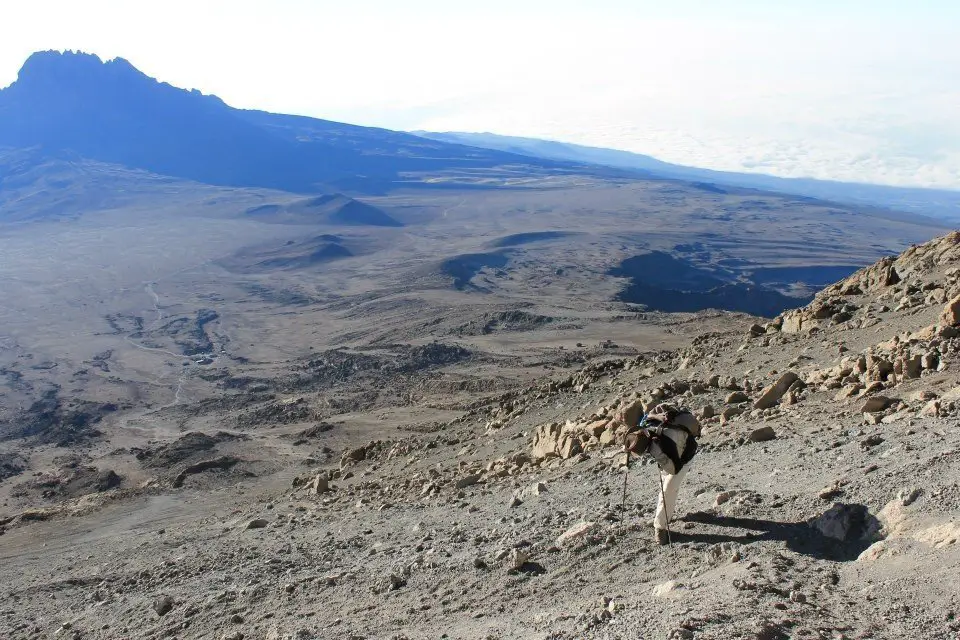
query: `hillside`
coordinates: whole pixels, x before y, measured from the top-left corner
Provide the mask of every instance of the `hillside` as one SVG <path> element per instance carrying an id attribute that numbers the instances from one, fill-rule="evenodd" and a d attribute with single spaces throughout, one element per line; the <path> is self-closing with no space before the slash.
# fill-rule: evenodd
<path id="1" fill-rule="evenodd" d="M 115 408 L 44 401 L 10 424 L 33 425 L 28 433 L 3 431 L 4 515 L 1 520 L 6 627 L 23 638 L 59 634 L 221 637 L 550 638 L 954 638 L 960 629 L 955 612 L 960 550 L 959 432 L 960 398 L 960 233 L 951 233 L 864 269 L 820 292 L 808 306 L 764 323 L 729 314 L 663 318 L 660 347 L 637 351 L 606 343 L 565 356 L 562 351 L 489 350 L 490 342 L 381 343 L 373 348 L 333 349 L 285 362 L 220 365 L 206 374 L 223 389 L 215 398 L 159 407 L 149 441 L 134 443 L 108 417 Z M 617 403 L 637 398 L 648 404 L 668 399 L 693 408 L 705 426 L 700 451 L 683 490 L 671 548 L 654 545 L 648 523 L 658 488 L 651 464 L 634 464 L 627 479 L 627 510 L 620 511 L 625 471 L 610 416 Z M 55 442 L 67 432 L 92 444 L 85 453 L 56 457 Z M 527 348 L 544 339 L 552 321 L 520 327 Z M 220 319 L 206 312 L 195 319 L 202 332 L 218 337 Z M 126 422 L 143 430 L 149 412 Z M 499 315 L 504 323 L 535 316 Z"/>

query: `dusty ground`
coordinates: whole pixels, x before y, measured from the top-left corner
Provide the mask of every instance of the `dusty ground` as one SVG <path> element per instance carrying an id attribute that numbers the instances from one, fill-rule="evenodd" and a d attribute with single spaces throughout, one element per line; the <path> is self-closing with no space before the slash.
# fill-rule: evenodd
<path id="1" fill-rule="evenodd" d="M 718 194 L 653 181 L 618 185 L 544 185 L 512 192 L 453 190 L 395 194 L 372 202 L 409 226 L 388 229 L 264 223 L 235 215 L 249 205 L 290 195 L 173 191 L 151 218 L 131 218 L 127 208 L 68 220 L 5 226 L 0 347 L 0 637 L 157 638 L 793 638 L 955 638 L 958 518 L 957 336 L 932 327 L 958 288 L 955 236 L 896 262 L 899 282 L 887 282 L 883 265 L 819 296 L 808 309 L 756 327 L 752 316 L 731 312 L 663 313 L 615 298 L 630 282 L 609 272 L 648 250 L 667 250 L 685 262 L 656 276 L 659 286 L 724 281 L 739 295 L 759 282 L 786 286 L 804 268 L 811 282 L 935 234 L 937 227 L 770 196 Z M 625 472 L 604 415 L 634 391 L 643 398 L 676 397 L 705 417 L 704 444 L 683 490 L 673 546 L 655 547 L 648 524 L 658 488 L 653 465 L 639 463 L 630 470 L 626 514 L 619 510 Z M 792 370 L 803 381 L 766 408 L 754 408 L 766 386 Z M 709 237 L 690 239 L 692 222 L 715 214 Z M 841 516 L 833 528 L 808 524 L 832 508 Z M 306 268 L 297 261 L 316 252 L 324 258 Z"/>

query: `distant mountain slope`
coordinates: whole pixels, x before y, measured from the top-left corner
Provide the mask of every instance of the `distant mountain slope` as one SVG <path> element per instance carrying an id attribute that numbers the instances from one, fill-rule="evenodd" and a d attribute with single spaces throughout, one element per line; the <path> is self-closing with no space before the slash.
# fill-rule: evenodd
<path id="1" fill-rule="evenodd" d="M 294 201 L 284 204 L 270 204 L 260 205 L 247 211 L 248 215 L 272 222 L 306 224 L 328 224 L 348 226 L 365 226 L 400 227 L 404 225 L 379 208 L 339 194 L 332 194 Z"/>
<path id="2" fill-rule="evenodd" d="M 0 147 L 0 222 L 20 222 L 52 218 L 73 218 L 86 213 L 142 203 L 156 203 L 165 198 L 189 190 L 200 198 L 206 193 L 213 196 L 218 188 L 111 164 L 84 159 L 71 152 L 46 153 L 39 149 L 15 149 Z"/>
<path id="3" fill-rule="evenodd" d="M 121 57 L 104 63 L 97 56 L 79 53 L 42 52 L 32 55 L 23 66 L 15 83 L 0 91 L 0 146 L 24 148 L 39 147 L 49 152 L 69 150 L 85 158 L 216 185 L 265 187 L 306 193 L 338 190 L 340 184 L 359 191 L 378 192 L 403 173 L 450 168 L 480 168 L 520 162 L 551 168 L 561 163 L 429 140 L 414 135 L 300 117 L 233 109 L 217 97 L 176 88 L 148 77 Z"/>
<path id="4" fill-rule="evenodd" d="M 805 179 L 781 178 L 767 175 L 717 171 L 667 163 L 650 156 L 623 151 L 531 138 L 505 136 L 489 133 L 446 132 L 442 133 L 418 131 L 413 132 L 428 139 L 470 145 L 483 148 L 556 160 L 598 164 L 612 167 L 642 171 L 665 177 L 745 188 L 752 188 L 859 205 L 877 206 L 949 220 L 960 220 L 960 191 L 899 187 Z"/>

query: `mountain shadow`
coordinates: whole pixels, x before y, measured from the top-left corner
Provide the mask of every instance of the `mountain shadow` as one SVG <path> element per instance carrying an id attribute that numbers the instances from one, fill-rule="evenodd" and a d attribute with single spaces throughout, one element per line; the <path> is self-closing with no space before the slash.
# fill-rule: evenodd
<path id="1" fill-rule="evenodd" d="M 787 309 L 800 306 L 809 300 L 784 295 L 776 291 L 752 284 L 722 280 L 712 273 L 660 251 L 653 251 L 626 259 L 619 266 L 608 271 L 608 275 L 627 278 L 631 283 L 616 296 L 619 300 L 643 305 L 651 310 L 667 312 L 694 312 L 706 309 L 717 309 L 742 312 L 765 317 L 772 317 Z"/>

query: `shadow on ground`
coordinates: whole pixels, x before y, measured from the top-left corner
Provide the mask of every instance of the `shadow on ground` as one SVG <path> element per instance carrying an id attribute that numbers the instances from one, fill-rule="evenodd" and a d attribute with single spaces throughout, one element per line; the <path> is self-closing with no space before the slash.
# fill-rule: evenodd
<path id="1" fill-rule="evenodd" d="M 704 512 L 688 514 L 683 521 L 714 526 L 749 530 L 745 535 L 733 535 L 710 533 L 697 533 L 677 532 L 673 534 L 673 542 L 697 542 L 711 544 L 730 542 L 749 544 L 765 541 L 783 541 L 791 551 L 816 558 L 838 561 L 853 561 L 878 538 L 868 533 L 879 530 L 879 523 L 864 509 L 863 521 L 856 523 L 845 540 L 824 535 L 808 521 L 785 522 L 763 519 L 725 516 Z"/>

